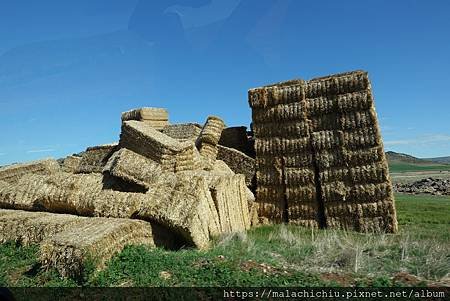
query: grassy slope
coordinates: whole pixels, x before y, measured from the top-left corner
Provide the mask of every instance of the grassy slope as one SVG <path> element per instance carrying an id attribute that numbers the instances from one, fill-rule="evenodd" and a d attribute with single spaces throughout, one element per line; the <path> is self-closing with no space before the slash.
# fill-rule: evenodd
<path id="1" fill-rule="evenodd" d="M 43 271 L 39 269 L 36 246 L 24 248 L 9 244 L 0 245 L 0 285 L 29 286 L 193 286 L 281 286 L 285 285 L 304 286 L 333 285 L 369 285 L 380 286 L 393 284 L 391 277 L 401 270 L 428 280 L 438 280 L 446 275 L 450 269 L 448 258 L 450 251 L 450 234 L 448 230 L 450 226 L 450 199 L 446 197 L 415 196 L 397 195 L 397 204 L 400 233 L 396 235 L 368 235 L 339 231 L 320 231 L 291 226 L 266 226 L 253 229 L 246 234 L 227 236 L 217 239 L 213 248 L 206 252 L 191 250 L 172 252 L 159 249 L 151 250 L 144 247 L 127 247 L 124 251 L 113 258 L 107 269 L 99 273 L 86 273 L 84 278 L 77 281 L 60 279 L 55 271 Z"/>

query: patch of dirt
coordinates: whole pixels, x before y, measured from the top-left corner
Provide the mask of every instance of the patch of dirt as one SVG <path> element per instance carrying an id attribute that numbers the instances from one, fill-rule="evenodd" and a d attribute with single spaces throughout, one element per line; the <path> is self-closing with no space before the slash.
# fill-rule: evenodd
<path id="1" fill-rule="evenodd" d="M 393 283 L 397 283 L 410 286 L 420 286 L 424 285 L 428 287 L 450 287 L 450 278 L 444 278 L 439 281 L 435 281 L 427 280 L 411 274 L 405 272 L 402 272 L 395 274 L 393 278 L 392 277 Z"/>
<path id="2" fill-rule="evenodd" d="M 331 282 L 335 282 L 342 286 L 346 287 L 353 286 L 355 282 L 354 278 L 353 278 L 349 275 L 345 274 L 331 273 L 322 273 L 321 272 L 320 277 L 323 281 Z"/>
<path id="3" fill-rule="evenodd" d="M 396 274 L 395 274 L 393 278 L 392 279 L 393 283 L 397 283 L 406 284 L 412 286 L 416 286 L 421 283 L 423 283 L 423 280 L 416 276 L 405 272 L 400 272 Z"/>
<path id="4" fill-rule="evenodd" d="M 273 275 L 289 275 L 292 273 L 288 272 L 285 268 L 277 268 L 265 263 L 259 263 L 252 260 L 246 260 L 248 261 L 241 262 L 240 267 L 242 270 L 248 272 L 252 270 L 258 270 L 264 273 L 264 274 Z"/>

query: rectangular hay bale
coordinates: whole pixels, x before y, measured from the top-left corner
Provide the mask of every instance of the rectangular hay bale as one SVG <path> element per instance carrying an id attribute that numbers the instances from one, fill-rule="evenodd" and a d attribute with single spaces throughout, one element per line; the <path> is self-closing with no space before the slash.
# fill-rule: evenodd
<path id="1" fill-rule="evenodd" d="M 67 277 L 80 278 L 87 263 L 93 264 L 96 270 L 104 268 L 107 262 L 111 257 L 119 252 L 127 245 L 143 245 L 154 247 L 151 224 L 146 222 L 126 219 L 98 218 L 84 218 L 81 222 L 66 230 L 50 237 L 41 243 L 40 250 L 40 259 L 44 268 L 56 268 L 62 277 Z"/>
<path id="2" fill-rule="evenodd" d="M 113 144 L 108 144 L 97 146 L 92 147 L 88 147 L 82 155 L 81 161 L 78 166 L 77 173 L 101 173 L 108 160 L 113 153 L 118 149 L 118 143 L 111 143 Z"/>
<path id="3" fill-rule="evenodd" d="M 157 181 L 158 177 L 163 176 L 163 172 L 160 165 L 154 161 L 145 157 L 125 148 L 123 148 L 113 154 L 104 168 L 103 172 L 126 181 L 143 187 L 147 189 L 154 183 Z"/>
<path id="4" fill-rule="evenodd" d="M 23 175 L 30 174 L 51 174 L 59 171 L 60 167 L 57 161 L 53 159 L 46 159 L 42 160 L 34 161 L 27 163 L 15 164 L 3 167 L 0 168 L 0 181 L 11 183 L 16 183 Z"/>

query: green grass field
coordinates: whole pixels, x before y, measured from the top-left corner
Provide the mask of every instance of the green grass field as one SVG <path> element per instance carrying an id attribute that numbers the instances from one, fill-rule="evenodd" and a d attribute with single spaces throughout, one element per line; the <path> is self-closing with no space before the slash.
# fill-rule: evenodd
<path id="1" fill-rule="evenodd" d="M 395 161 L 389 163 L 389 169 L 391 173 L 411 172 L 430 171 L 450 171 L 450 165 L 444 164 L 419 164 L 413 163 L 399 162 L 395 162 Z"/>
<path id="2" fill-rule="evenodd" d="M 395 235 L 384 234 L 379 235 L 327 230 L 313 230 L 300 227 L 279 225 L 254 228 L 246 234 L 230 235 L 218 238 L 211 249 L 204 252 L 193 250 L 170 251 L 140 247 L 128 247 L 112 259 L 104 271 L 97 272 L 87 269 L 82 279 L 61 279 L 55 270 L 43 271 L 38 264 L 38 246 L 22 247 L 9 243 L 0 246 L 0 286 L 266 286 L 357 286 L 424 285 L 425 281 L 438 281 L 447 276 L 450 269 L 450 198 L 444 197 L 397 195 L 396 201 L 400 231 Z M 413 283 L 393 277 L 401 271 L 419 278 Z"/>

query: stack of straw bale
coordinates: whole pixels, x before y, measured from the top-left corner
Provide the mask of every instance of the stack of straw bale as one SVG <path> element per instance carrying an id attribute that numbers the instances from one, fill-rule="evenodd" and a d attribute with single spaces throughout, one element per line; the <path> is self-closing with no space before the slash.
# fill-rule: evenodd
<path id="1" fill-rule="evenodd" d="M 20 164 L 15 164 L 7 166 L 0 168 L 0 181 L 11 183 L 15 183 L 24 175 L 32 173 L 37 174 L 51 174 L 59 171 L 60 167 L 57 161 L 53 159 L 47 159 L 43 160 L 36 161 Z"/>
<path id="2" fill-rule="evenodd" d="M 391 183 L 374 105 L 370 82 L 367 73 L 362 71 L 356 71 L 337 75 L 308 80 L 305 90 L 308 104 L 307 113 L 311 120 L 321 120 L 312 124 L 312 143 L 317 157 L 318 165 L 319 180 L 324 209 L 324 216 L 328 227 L 337 228 L 352 229 L 363 232 L 397 232 L 397 222 Z"/>
<path id="3" fill-rule="evenodd" d="M 145 123 L 137 121 L 125 121 L 122 125 L 122 131 L 120 137 L 120 146 L 133 151 L 156 162 L 161 165 L 162 170 L 176 172 L 186 170 L 193 170 L 195 166 L 194 152 L 195 144 L 191 141 L 186 141 L 182 142 L 168 136 L 156 130 Z"/>
<path id="4" fill-rule="evenodd" d="M 135 109 L 122 113 L 122 122 L 131 120 L 140 121 L 144 122 L 157 130 L 161 130 L 168 125 L 168 113 L 166 109 L 160 108 L 145 107 L 141 108 Z"/>
<path id="5" fill-rule="evenodd" d="M 78 166 L 77 173 L 101 173 L 105 165 L 110 157 L 118 148 L 118 143 L 111 143 L 113 144 L 108 144 L 90 147 L 87 148 L 85 152 L 83 152 L 82 156 L 81 161 Z"/>
<path id="6" fill-rule="evenodd" d="M 251 107 L 254 127 L 257 171 L 257 200 L 260 216 L 272 222 L 287 221 L 291 223 L 313 226 L 350 229 L 361 231 L 376 231 L 395 232 L 397 228 L 396 216 L 392 191 L 369 80 L 366 72 L 356 71 L 306 81 L 295 80 L 249 90 L 249 102 Z"/>
<path id="7" fill-rule="evenodd" d="M 259 214 L 263 222 L 288 222 L 315 227 L 319 227 L 318 203 L 314 178 L 314 168 L 311 156 L 303 156 L 311 152 L 311 148 L 309 128 L 307 117 L 303 109 L 307 106 L 304 97 L 304 80 L 294 80 L 289 82 L 249 90 L 249 100 L 252 107 L 253 129 L 255 137 L 256 163 L 256 201 L 259 207 Z"/>
<path id="8" fill-rule="evenodd" d="M 197 140 L 197 147 L 201 155 L 206 160 L 208 168 L 212 168 L 217 157 L 218 150 L 217 147 L 222 132 L 225 127 L 223 120 L 218 117 L 214 116 L 209 116 L 207 119 Z"/>

